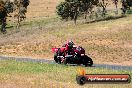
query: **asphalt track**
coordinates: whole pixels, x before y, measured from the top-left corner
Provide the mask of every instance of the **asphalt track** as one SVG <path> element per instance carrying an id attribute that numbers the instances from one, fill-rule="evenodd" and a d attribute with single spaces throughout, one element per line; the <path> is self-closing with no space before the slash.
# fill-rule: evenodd
<path id="1" fill-rule="evenodd" d="M 56 64 L 54 61 L 54 60 L 40 59 L 26 58 L 18 57 L 4 56 L 0 56 L 0 60 L 14 60 L 24 62 L 34 62 L 43 63 Z M 115 65 L 101 64 L 94 64 L 93 67 L 99 68 L 103 68 L 117 70 L 125 70 L 132 71 L 132 66 L 127 66 Z"/>

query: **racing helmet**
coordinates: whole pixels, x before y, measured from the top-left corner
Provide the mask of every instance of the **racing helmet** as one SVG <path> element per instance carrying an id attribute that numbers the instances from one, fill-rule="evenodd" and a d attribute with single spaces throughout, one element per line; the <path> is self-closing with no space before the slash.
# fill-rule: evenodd
<path id="1" fill-rule="evenodd" d="M 68 44 L 67 42 L 69 48 L 72 48 L 74 44 L 71 40 L 69 42 L 68 40 Z"/>

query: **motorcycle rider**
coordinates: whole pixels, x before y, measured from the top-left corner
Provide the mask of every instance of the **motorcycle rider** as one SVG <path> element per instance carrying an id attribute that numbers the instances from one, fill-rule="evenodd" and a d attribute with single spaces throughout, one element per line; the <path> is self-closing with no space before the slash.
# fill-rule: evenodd
<path id="1" fill-rule="evenodd" d="M 73 51 L 73 46 L 74 44 L 71 40 L 69 41 L 61 47 L 66 47 L 64 48 L 59 48 L 58 51 L 58 55 L 63 56 L 68 55 L 72 55 L 71 51 L 72 53 Z"/>
<path id="2" fill-rule="evenodd" d="M 71 41 L 68 41 L 65 45 L 66 49 L 65 47 L 66 54 L 71 55 L 73 51 L 73 47 L 74 43 L 70 40 Z"/>
<path id="3" fill-rule="evenodd" d="M 66 47 L 64 48 L 59 48 L 57 53 L 59 57 L 59 61 L 60 59 L 59 63 L 63 62 L 65 59 L 60 56 L 62 56 L 66 58 L 67 59 L 69 59 L 69 55 L 73 55 L 74 51 L 73 50 L 73 46 L 74 44 L 71 40 L 69 41 L 61 47 Z M 65 57 L 66 56 L 68 57 Z"/>
<path id="4" fill-rule="evenodd" d="M 67 63 L 70 59 L 70 61 L 73 60 L 74 62 L 74 60 L 78 61 L 79 59 L 76 54 L 74 50 L 74 45 L 75 45 L 71 40 L 69 41 L 65 44 L 65 54 L 66 58 L 65 56 L 66 60 L 65 62 Z"/>

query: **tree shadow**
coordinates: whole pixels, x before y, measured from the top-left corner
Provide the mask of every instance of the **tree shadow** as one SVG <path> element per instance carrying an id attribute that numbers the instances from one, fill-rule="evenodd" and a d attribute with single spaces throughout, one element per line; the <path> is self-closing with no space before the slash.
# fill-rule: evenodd
<path id="1" fill-rule="evenodd" d="M 110 16 L 100 19 L 93 20 L 91 21 L 85 22 L 86 24 L 93 23 L 97 22 L 104 21 L 114 20 L 126 17 L 126 15 L 122 15 L 120 16 Z"/>
<path id="2" fill-rule="evenodd" d="M 9 29 L 15 27 L 13 26 L 10 26 L 6 27 L 6 29 Z"/>
<path id="3" fill-rule="evenodd" d="M 10 29 L 18 26 L 16 25 L 13 26 L 13 25 L 9 26 L 6 26 L 6 29 Z M 26 26 L 31 24 L 29 23 L 24 23 L 19 26 Z"/>

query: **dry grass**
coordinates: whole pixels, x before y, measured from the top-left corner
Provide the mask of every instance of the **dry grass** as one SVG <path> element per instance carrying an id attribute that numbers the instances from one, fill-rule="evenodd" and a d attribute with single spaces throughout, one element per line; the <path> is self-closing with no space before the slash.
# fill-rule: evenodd
<path id="1" fill-rule="evenodd" d="M 131 27 L 132 20 L 131 22 L 132 17 L 131 15 L 127 17 L 118 19 L 116 20 L 103 21 L 89 24 L 82 24 L 85 22 L 80 22 L 76 25 L 73 24 L 73 22 L 64 22 L 57 19 L 59 18 L 54 18 L 55 14 L 55 9 L 56 5 L 62 0 L 53 0 L 55 1 L 47 0 L 41 0 L 41 2 L 36 0 L 32 0 L 27 14 L 29 19 L 29 17 L 35 17 L 39 19 L 40 20 L 34 20 L 30 22 L 24 22 L 25 26 L 22 26 L 19 30 L 15 30 L 12 28 L 8 29 L 8 33 L 3 35 L 2 33 L 0 36 L 0 54 L 2 55 L 21 56 L 26 57 L 43 58 L 47 58 L 52 59 L 53 55 L 51 51 L 52 46 L 53 47 L 59 47 L 63 45 L 63 43 L 69 39 L 72 39 L 76 44 L 81 46 L 85 48 L 86 49 L 86 53 L 93 59 L 95 63 L 108 63 L 126 65 L 131 65 L 132 59 L 132 30 L 131 32 L 132 25 Z M 41 18 L 41 16 L 47 16 L 47 14 L 50 14 L 49 18 Z M 44 12 L 45 13 L 40 13 L 40 12 Z M 38 12 L 35 11 L 37 10 Z"/>
<path id="2" fill-rule="evenodd" d="M 30 3 L 29 8 L 28 6 L 28 11 L 27 16 L 28 18 L 32 17 L 30 18 L 35 17 L 46 17 L 53 16 L 57 13 L 55 13 L 56 7 L 60 1 L 63 1 L 61 0 L 32 0 Z"/>
<path id="3" fill-rule="evenodd" d="M 55 16 L 55 8 L 57 4 L 61 0 L 41 0 L 41 2 L 37 0 L 32 0 L 29 8 L 28 9 L 27 18 L 35 18 L 39 19 L 38 23 L 36 21 L 28 23 L 23 26 L 18 30 L 13 30 L 13 28 L 8 29 L 8 34 L 0 34 L 0 54 L 3 55 L 20 56 L 25 57 L 42 58 L 46 58 L 53 59 L 53 54 L 51 51 L 51 47 L 60 47 L 66 40 L 71 39 L 78 45 L 82 46 L 86 49 L 86 53 L 94 60 L 94 63 L 104 63 L 113 64 L 128 65 L 132 65 L 132 29 L 132 25 L 131 27 L 132 21 L 132 17 L 131 15 L 125 18 L 121 18 L 116 20 L 103 21 L 89 24 L 82 24 L 82 21 L 76 25 L 73 24 L 73 22 L 65 22 L 59 21 L 50 17 Z M 71 67 L 60 65 L 51 65 L 39 63 L 26 63 L 11 61 L 0 61 L 0 88 L 89 88 L 126 88 L 132 88 L 132 84 L 114 84 L 116 85 L 110 84 L 92 84 L 81 86 L 77 85 L 75 79 L 77 67 Z M 88 74 L 104 73 L 108 74 L 109 73 L 120 73 L 124 74 L 128 73 L 132 75 L 132 73 L 127 71 L 121 71 L 111 70 L 96 68 L 87 68 L 86 70 Z M 49 19 L 39 20 L 44 16 Z"/>
<path id="4" fill-rule="evenodd" d="M 122 88 L 126 87 L 127 88 L 131 88 L 132 86 L 132 84 L 112 84 L 87 84 L 83 86 L 81 86 L 76 83 L 76 79 L 77 71 L 80 67 L 67 66 L 51 64 L 37 63 L 22 62 L 10 61 L 0 61 L 0 88 L 36 88 L 89 88 Z M 87 74 L 103 74 L 128 74 L 132 75 L 132 72 L 128 71 L 121 71 L 104 69 L 91 67 L 92 68 L 85 68 Z"/>
<path id="5" fill-rule="evenodd" d="M 76 44 L 81 46 L 85 48 L 86 49 L 86 53 L 93 59 L 95 63 L 107 63 L 125 65 L 132 65 L 131 63 L 132 55 L 132 37 L 131 33 L 132 35 L 131 27 L 132 29 L 131 22 L 132 17 L 130 14 L 130 16 L 123 18 L 122 18 L 115 20 L 103 21 L 89 24 L 85 24 L 79 23 L 75 25 L 71 22 L 67 22 L 57 21 L 49 23 L 47 22 L 42 22 L 41 25 L 41 29 L 39 29 L 37 24 L 37 27 L 31 29 L 31 27 L 29 26 L 22 27 L 19 31 L 20 32 L 15 32 L 15 30 L 11 30 L 5 35 L 0 35 L 0 40 L 1 38 L 0 45 L 0 54 L 3 55 L 9 55 L 18 56 L 42 58 L 51 58 L 52 60 L 53 55 L 51 51 L 52 46 L 53 47 L 58 47 L 62 46 L 65 41 L 69 39 L 72 39 L 75 43 Z"/>

